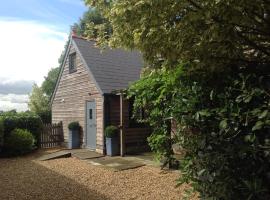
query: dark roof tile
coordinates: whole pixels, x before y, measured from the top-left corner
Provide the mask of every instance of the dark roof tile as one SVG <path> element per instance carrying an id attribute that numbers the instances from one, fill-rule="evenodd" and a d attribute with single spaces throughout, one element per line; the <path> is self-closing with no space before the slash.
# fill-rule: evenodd
<path id="1" fill-rule="evenodd" d="M 116 90 L 126 89 L 130 83 L 135 81 L 140 78 L 140 74 L 143 64 L 142 57 L 138 51 L 127 51 L 120 49 L 113 49 L 107 48 L 101 51 L 101 49 L 95 46 L 95 42 L 79 38 L 73 38 L 73 42 L 74 41 L 80 53 L 94 77 L 103 94 L 104 93 L 110 93 Z"/>

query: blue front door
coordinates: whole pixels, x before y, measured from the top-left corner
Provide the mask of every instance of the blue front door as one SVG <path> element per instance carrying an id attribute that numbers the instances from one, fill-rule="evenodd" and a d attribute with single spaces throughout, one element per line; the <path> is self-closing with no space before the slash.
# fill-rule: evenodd
<path id="1" fill-rule="evenodd" d="M 87 148 L 95 150 L 96 148 L 96 105 L 94 101 L 90 101 L 92 102 L 87 102 L 86 111 L 86 146 Z"/>

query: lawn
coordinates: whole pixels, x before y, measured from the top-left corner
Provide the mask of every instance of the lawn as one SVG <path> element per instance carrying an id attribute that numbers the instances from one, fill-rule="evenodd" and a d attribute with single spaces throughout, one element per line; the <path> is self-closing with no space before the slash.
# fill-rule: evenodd
<path id="1" fill-rule="evenodd" d="M 173 172 L 166 172 L 154 167 L 146 166 L 135 169 L 117 172 L 97 166 L 92 165 L 84 161 L 74 158 L 68 158 L 46 161 L 38 161 L 36 158 L 42 154 L 42 152 L 37 152 L 23 157 L 8 159 L 0 159 L 0 199 L 18 199 L 22 200 L 27 199 L 87 199 L 91 200 L 122 199 L 149 199 L 153 200 L 176 199 L 182 199 L 183 191 L 188 187 L 187 185 L 175 188 L 176 180 L 180 174 Z"/>

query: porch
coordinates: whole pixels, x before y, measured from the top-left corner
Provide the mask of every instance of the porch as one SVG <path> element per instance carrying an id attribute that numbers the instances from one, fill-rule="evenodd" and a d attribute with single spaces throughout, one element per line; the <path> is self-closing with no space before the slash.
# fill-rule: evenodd
<path id="1" fill-rule="evenodd" d="M 132 118 L 133 114 L 133 102 L 127 99 L 125 99 L 122 93 L 115 94 L 105 95 L 104 108 L 105 106 L 105 129 L 109 125 L 113 125 L 119 127 L 120 131 L 120 155 L 123 156 L 128 154 L 132 154 L 146 152 L 150 150 L 149 145 L 148 147 L 147 137 L 149 137 L 151 133 L 151 128 L 147 125 L 142 123 L 138 123 Z"/>

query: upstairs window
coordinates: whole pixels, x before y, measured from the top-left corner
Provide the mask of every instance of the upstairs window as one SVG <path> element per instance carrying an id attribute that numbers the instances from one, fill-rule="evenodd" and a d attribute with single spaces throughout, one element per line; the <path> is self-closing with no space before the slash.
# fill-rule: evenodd
<path id="1" fill-rule="evenodd" d="M 72 73 L 76 71 L 76 53 L 73 53 L 69 55 L 69 73 Z"/>

